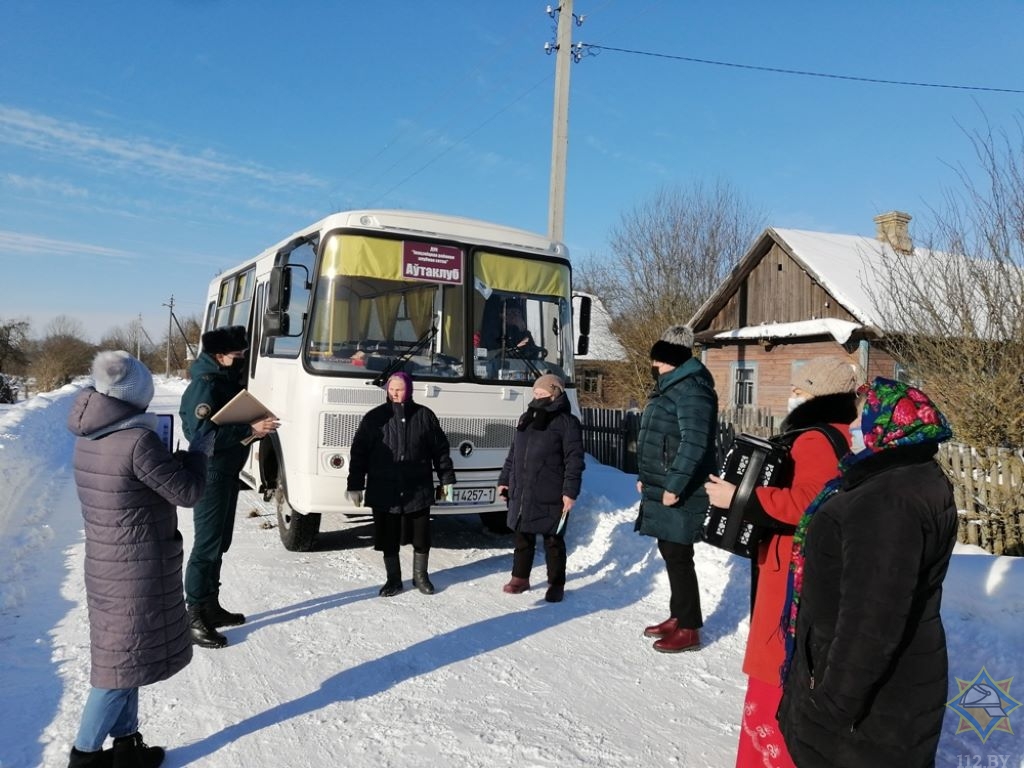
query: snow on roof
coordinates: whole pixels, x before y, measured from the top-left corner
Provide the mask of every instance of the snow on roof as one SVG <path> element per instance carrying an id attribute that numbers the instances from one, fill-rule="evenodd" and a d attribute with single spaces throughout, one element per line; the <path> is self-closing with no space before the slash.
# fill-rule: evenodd
<path id="1" fill-rule="evenodd" d="M 862 327 L 861 324 L 830 318 L 784 323 L 765 324 L 737 329 L 716 334 L 713 338 L 722 340 L 733 339 L 761 339 L 800 338 L 821 335 L 831 335 L 839 344 L 845 344 L 853 333 Z"/>
<path id="2" fill-rule="evenodd" d="M 614 361 L 619 361 L 627 359 L 625 349 L 610 330 L 611 317 L 601 301 L 597 296 L 581 292 L 575 292 L 576 296 L 588 296 L 591 300 L 591 322 L 588 353 L 584 355 L 578 355 L 576 359 L 582 361 L 593 361 L 597 360 Z"/>

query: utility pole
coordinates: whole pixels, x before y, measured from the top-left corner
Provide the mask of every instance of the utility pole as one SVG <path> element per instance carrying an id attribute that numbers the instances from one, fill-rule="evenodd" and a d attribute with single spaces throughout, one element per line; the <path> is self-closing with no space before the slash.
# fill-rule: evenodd
<path id="1" fill-rule="evenodd" d="M 162 305 L 169 307 L 168 329 L 167 333 L 166 356 L 165 376 L 169 378 L 170 374 L 171 352 L 172 327 L 174 300 L 173 294 L 170 298 L 169 303 Z"/>
<path id="2" fill-rule="evenodd" d="M 546 53 L 555 53 L 555 74 L 552 146 L 549 195 L 548 235 L 554 241 L 562 241 L 564 236 L 564 211 L 568 132 L 568 113 L 570 70 L 570 59 L 578 61 L 581 54 L 582 46 L 572 47 L 572 27 L 582 25 L 584 17 L 573 14 L 573 0 L 563 0 L 557 8 L 547 7 L 548 14 L 554 18 L 557 13 L 557 28 L 555 45 L 545 44 Z"/>

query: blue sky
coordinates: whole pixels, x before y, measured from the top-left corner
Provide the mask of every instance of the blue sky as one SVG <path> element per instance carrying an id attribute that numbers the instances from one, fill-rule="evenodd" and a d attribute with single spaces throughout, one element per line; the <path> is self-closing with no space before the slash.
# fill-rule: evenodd
<path id="1" fill-rule="evenodd" d="M 94 338 L 141 315 L 151 337 L 164 335 L 172 294 L 179 317 L 200 313 L 209 278 L 334 210 L 368 206 L 423 209 L 476 217 L 543 232 L 547 225 L 554 59 L 542 50 L 554 37 L 554 23 L 536 0 L 396 0 L 386 3 L 226 0 L 80 3 L 69 0 L 24 0 L 0 5 L 0 319 L 27 318 L 38 336 L 57 313 L 78 319 Z M 1024 109 L 1024 94 L 887 85 L 781 74 L 681 61 L 677 57 L 880 79 L 1024 90 L 1024 3 L 1014 0 L 979 3 L 892 2 L 824 3 L 773 2 L 693 3 L 680 0 L 575 0 L 575 12 L 586 15 L 574 41 L 665 56 L 602 50 L 572 66 L 565 239 L 574 254 L 605 254 L 609 231 L 625 213 L 666 185 L 727 180 L 775 226 L 855 234 L 873 234 L 872 216 L 889 209 L 907 210 L 921 221 L 956 181 L 955 167 L 974 164 L 967 133 L 985 127 L 1015 132 Z"/>

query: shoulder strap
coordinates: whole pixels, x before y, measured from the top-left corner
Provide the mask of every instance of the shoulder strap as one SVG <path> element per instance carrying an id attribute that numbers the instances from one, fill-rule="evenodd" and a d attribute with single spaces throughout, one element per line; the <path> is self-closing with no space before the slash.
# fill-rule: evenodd
<path id="1" fill-rule="evenodd" d="M 772 439 L 772 441 L 784 445 L 787 449 L 791 448 L 794 441 L 801 435 L 811 431 L 816 431 L 824 435 L 832 447 L 837 459 L 841 459 L 850 450 L 846 439 L 840 430 L 828 423 L 821 423 L 804 428 L 792 430 L 784 433 Z"/>

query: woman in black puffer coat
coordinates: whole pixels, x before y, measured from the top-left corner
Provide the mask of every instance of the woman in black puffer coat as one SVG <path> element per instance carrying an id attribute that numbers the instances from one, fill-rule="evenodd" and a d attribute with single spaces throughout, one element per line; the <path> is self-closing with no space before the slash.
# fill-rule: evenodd
<path id="1" fill-rule="evenodd" d="M 212 451 L 214 432 L 208 432 L 191 443 L 188 451 L 169 452 L 157 434 L 157 416 L 145 413 L 155 390 L 147 367 L 126 352 L 99 352 L 93 364 L 94 387 L 83 389 L 68 416 L 68 428 L 76 437 L 73 464 L 85 527 L 85 584 L 90 625 L 91 687 L 69 762 L 71 768 L 117 765 L 157 766 L 163 759 L 164 749 L 145 745 L 138 731 L 139 687 L 167 679 L 185 667 L 193 657 L 182 587 L 183 539 L 177 528 L 177 506 L 191 507 L 202 495 L 206 481 L 207 451 Z M 114 737 L 112 750 L 101 749 L 108 734 Z"/>
<path id="2" fill-rule="evenodd" d="M 579 495 L 585 462 L 580 421 L 572 413 L 562 380 L 555 375 L 545 374 L 534 383 L 534 399 L 521 419 L 499 478 L 498 491 L 509 498 L 508 525 L 515 533 L 512 579 L 502 589 L 515 595 L 529 589 L 529 578 L 534 559 L 537 533 L 543 535 L 548 582 L 545 598 L 548 602 L 559 602 L 563 599 L 566 567 L 565 526 L 568 514 Z"/>
<path id="3" fill-rule="evenodd" d="M 777 719 L 794 762 L 800 768 L 872 768 L 876 766 L 933 767 L 948 694 L 946 641 L 941 618 L 942 586 L 956 538 L 958 520 L 951 484 L 934 459 L 939 443 L 953 436 L 946 419 L 920 389 L 878 377 L 858 392 L 866 397 L 859 420 L 864 442 L 840 461 L 840 477 L 830 482 L 804 513 L 795 533 L 784 626 L 786 653 L 784 691 Z"/>
<path id="4" fill-rule="evenodd" d="M 429 511 L 435 497 L 433 477 L 436 472 L 440 484 L 438 500 L 449 500 L 456 479 L 448 439 L 432 409 L 412 401 L 412 378 L 403 371 L 389 376 L 386 384 L 387 402 L 370 410 L 360 422 L 353 440 L 346 495 L 355 506 L 369 505 L 373 515 L 375 548 L 383 553 L 387 580 L 378 593 L 386 598 L 403 591 L 399 554 L 401 543 L 413 543 L 413 583 L 422 594 L 433 594 L 435 590 L 428 576 L 428 560 L 431 543 Z"/>

